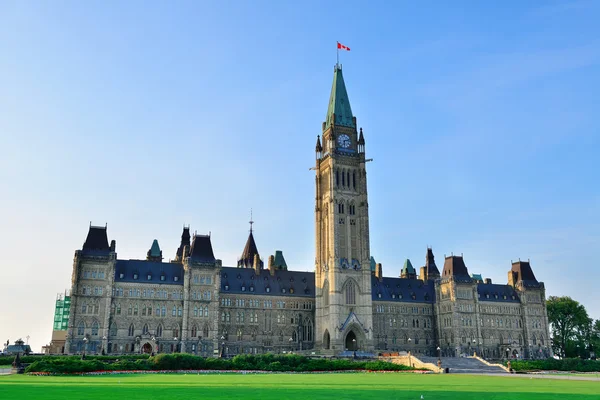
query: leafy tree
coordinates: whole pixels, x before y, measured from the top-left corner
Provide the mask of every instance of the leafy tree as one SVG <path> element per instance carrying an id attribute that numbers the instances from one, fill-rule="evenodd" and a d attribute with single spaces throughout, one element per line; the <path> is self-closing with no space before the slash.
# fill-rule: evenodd
<path id="1" fill-rule="evenodd" d="M 592 321 L 589 317 L 585 307 L 578 302 L 566 296 L 562 297 L 550 296 L 547 301 L 547 306 L 548 318 L 551 325 L 552 333 L 552 345 L 554 352 L 562 357 L 582 355 L 580 351 L 586 349 L 585 340 L 586 336 Z"/>

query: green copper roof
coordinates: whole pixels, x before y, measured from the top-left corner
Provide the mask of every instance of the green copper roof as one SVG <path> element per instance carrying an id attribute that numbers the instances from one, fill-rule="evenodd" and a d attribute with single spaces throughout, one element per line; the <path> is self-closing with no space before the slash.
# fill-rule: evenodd
<path id="1" fill-rule="evenodd" d="M 483 281 L 482 275 L 480 274 L 473 274 L 472 273 L 471 278 L 475 280 Z"/>
<path id="2" fill-rule="evenodd" d="M 155 239 L 154 238 L 150 251 L 150 256 L 153 257 L 160 257 L 161 255 L 161 251 L 157 240 Z"/>
<path id="3" fill-rule="evenodd" d="M 349 127 L 355 127 L 353 120 L 353 116 L 343 77 L 341 66 L 336 66 L 334 70 L 334 78 L 330 97 L 326 119 L 325 129 L 329 128 L 331 125 Z M 335 114 L 335 121 L 333 121 L 333 114 Z"/>
<path id="4" fill-rule="evenodd" d="M 402 271 L 404 273 L 410 274 L 414 274 L 416 273 L 409 259 L 406 259 Z"/>
<path id="5" fill-rule="evenodd" d="M 370 261 L 370 269 L 371 271 L 375 271 L 376 269 L 376 262 L 373 256 L 371 256 Z"/>
<path id="6" fill-rule="evenodd" d="M 276 250 L 274 258 L 274 266 L 279 269 L 287 270 L 287 265 L 283 255 L 282 251 L 278 250 Z"/>

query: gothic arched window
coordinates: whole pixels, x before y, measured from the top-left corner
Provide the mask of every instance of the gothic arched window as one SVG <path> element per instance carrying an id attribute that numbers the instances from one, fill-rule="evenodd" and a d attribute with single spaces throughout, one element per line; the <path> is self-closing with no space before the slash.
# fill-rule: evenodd
<path id="1" fill-rule="evenodd" d="M 85 323 L 84 321 L 80 321 L 77 328 L 77 334 L 80 335 L 84 335 L 85 329 Z"/>
<path id="2" fill-rule="evenodd" d="M 130 336 L 130 337 L 134 335 L 134 326 L 132 323 L 129 327 L 128 332 L 128 336 Z"/>
<path id="3" fill-rule="evenodd" d="M 156 335 L 157 337 L 161 337 L 162 336 L 163 328 L 161 324 L 159 324 L 156 330 Z"/>
<path id="4" fill-rule="evenodd" d="M 116 336 L 117 334 L 117 326 L 115 322 L 113 322 L 110 326 L 109 332 L 109 336 Z"/>
<path id="5" fill-rule="evenodd" d="M 97 336 L 98 335 L 99 325 L 97 321 L 94 321 L 92 325 L 92 334 L 93 336 Z"/>
<path id="6" fill-rule="evenodd" d="M 197 327 L 195 326 L 193 326 L 191 332 L 191 337 L 194 338 L 197 336 Z"/>
<path id="7" fill-rule="evenodd" d="M 146 324 L 143 326 L 142 333 L 143 334 L 148 334 L 149 332 L 149 328 L 148 324 Z"/>
<path id="8" fill-rule="evenodd" d="M 356 303 L 355 286 L 355 285 L 353 281 L 349 281 L 346 286 L 346 304 L 347 304 L 351 305 Z"/>

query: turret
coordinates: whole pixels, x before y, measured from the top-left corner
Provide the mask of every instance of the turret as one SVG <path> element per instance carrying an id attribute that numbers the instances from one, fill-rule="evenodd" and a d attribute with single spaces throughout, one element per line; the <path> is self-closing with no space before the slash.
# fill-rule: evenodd
<path id="1" fill-rule="evenodd" d="M 320 139 L 320 135 L 318 135 L 315 149 L 316 153 L 316 159 L 319 160 L 321 159 L 322 155 L 322 150 L 323 150 Z"/>
<path id="2" fill-rule="evenodd" d="M 149 261 L 162 262 L 163 258 L 162 253 L 162 251 L 159 246 L 157 239 L 154 239 L 154 240 L 151 246 L 150 250 L 148 250 L 146 260 Z"/>
<path id="3" fill-rule="evenodd" d="M 406 259 L 406 260 L 402 269 L 400 277 L 403 278 L 412 279 L 416 279 L 416 271 L 412 265 L 409 259 Z"/>
<path id="4" fill-rule="evenodd" d="M 358 147 L 358 153 L 365 153 L 365 142 L 362 126 L 360 129 L 360 133 L 359 138 L 357 143 Z"/>
<path id="5" fill-rule="evenodd" d="M 380 281 L 382 280 L 383 276 L 382 269 L 382 265 L 381 263 L 377 263 L 375 269 L 375 274 L 374 274 L 376 278 Z"/>

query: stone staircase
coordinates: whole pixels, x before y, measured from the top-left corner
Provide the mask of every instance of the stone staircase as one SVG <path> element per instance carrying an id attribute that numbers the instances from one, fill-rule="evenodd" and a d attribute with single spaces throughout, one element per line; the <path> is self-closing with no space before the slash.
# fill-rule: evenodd
<path id="1" fill-rule="evenodd" d="M 463 357 L 442 357 L 441 360 L 443 369 L 449 368 L 449 373 L 470 373 L 474 374 L 479 373 L 489 374 L 502 373 L 507 373 L 507 371 L 498 366 L 489 365 L 481 361 L 477 358 L 471 357 L 461 358 Z M 437 365 L 437 357 L 429 357 L 420 355 L 418 359 L 426 363 L 431 363 Z"/>

